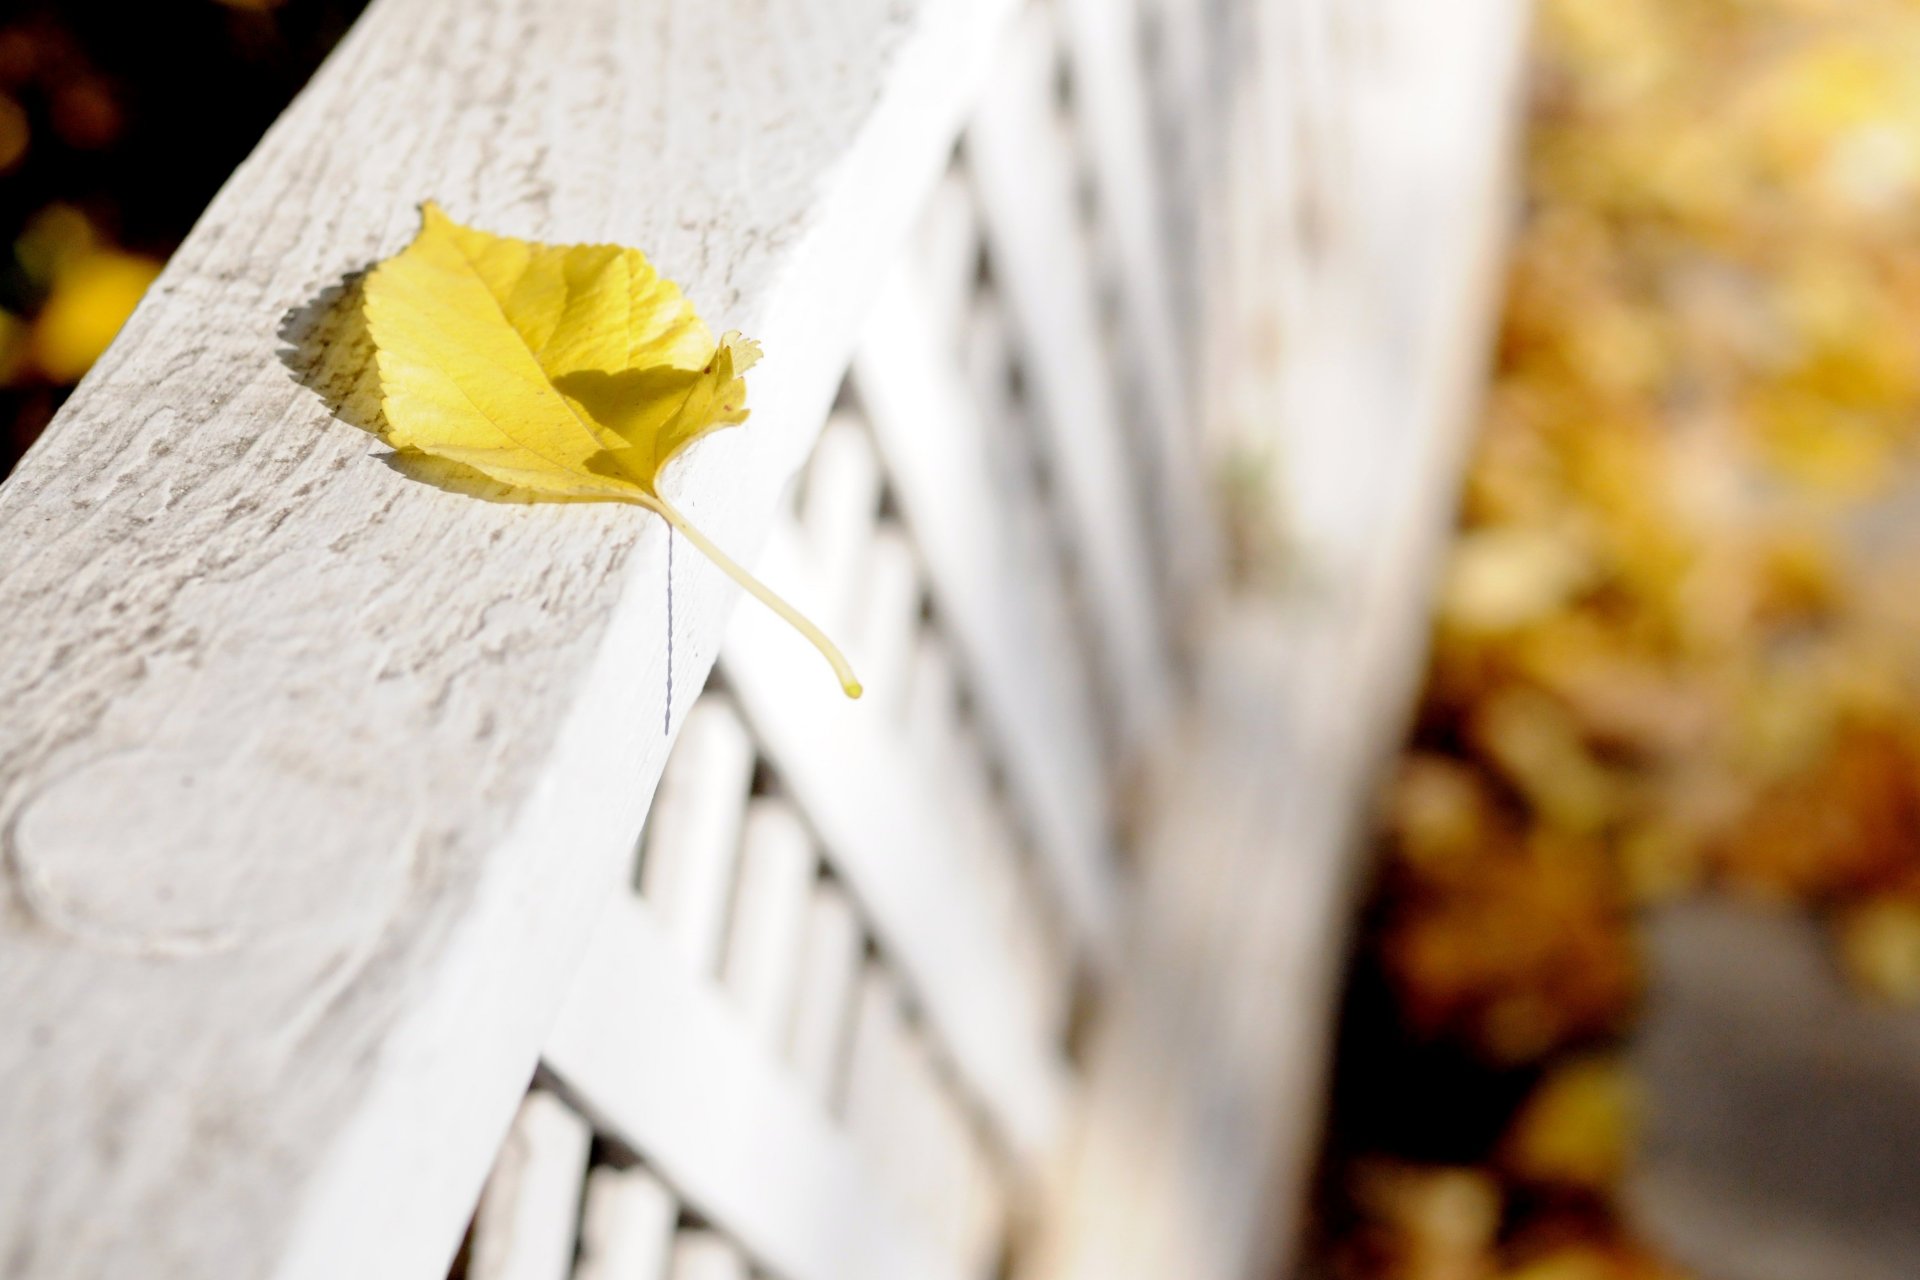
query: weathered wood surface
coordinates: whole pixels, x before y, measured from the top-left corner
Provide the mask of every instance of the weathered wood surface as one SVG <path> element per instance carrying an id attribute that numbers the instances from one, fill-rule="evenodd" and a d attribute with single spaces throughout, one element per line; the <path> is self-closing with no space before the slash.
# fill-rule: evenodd
<path id="1" fill-rule="evenodd" d="M 109 353 L 0 493 L 0 827 L 7 876 L 0 930 L 0 1147 L 32 1156 L 0 1161 L 0 1272 L 26 1280 L 124 1273 L 154 1276 L 423 1277 L 442 1265 L 523 1086 L 562 985 L 622 871 L 663 758 L 662 530 L 631 509 L 493 504 L 425 487 L 381 464 L 375 442 L 344 420 L 368 413 L 362 351 L 337 349 L 322 291 L 405 242 L 424 197 L 489 230 L 555 241 L 614 240 L 644 246 L 719 327 L 740 327 L 765 341 L 752 426 L 702 445 L 670 481 L 680 505 L 730 549 L 751 553 L 826 410 L 865 306 L 987 71 L 1009 0 L 809 0 L 770 8 L 744 0 L 379 0 L 214 204 Z M 690 555 L 676 565 L 675 684 L 689 691 L 707 672 L 734 589 Z"/>

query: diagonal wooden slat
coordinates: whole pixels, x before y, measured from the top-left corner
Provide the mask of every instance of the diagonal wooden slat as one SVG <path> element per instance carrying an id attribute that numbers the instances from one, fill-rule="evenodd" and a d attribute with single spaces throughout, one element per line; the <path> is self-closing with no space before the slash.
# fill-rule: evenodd
<path id="1" fill-rule="evenodd" d="M 687 1203 L 772 1274 L 789 1280 L 961 1280 L 961 1274 L 930 1237 L 913 1229 L 874 1184 L 866 1163 L 798 1076 L 761 1050 L 752 1030 L 716 987 L 695 975 L 643 903 L 623 900 L 605 916 L 546 1047 L 547 1065 L 604 1129 L 641 1152 Z"/>
<path id="2" fill-rule="evenodd" d="M 809 898 L 817 873 L 817 859 L 811 838 L 787 801 L 760 797 L 749 807 L 744 824 L 739 881 L 723 968 L 723 981 L 770 1054 L 779 1052 L 800 977 Z"/>
<path id="3" fill-rule="evenodd" d="M 1124 754 L 1139 753 L 1166 723 L 1172 704 L 1168 619 L 1158 611 L 1146 521 L 1139 510 L 1140 476 L 1122 435 L 1111 370 L 1099 339 L 1094 278 L 1077 212 L 1076 161 L 1052 102 L 1056 44 L 1044 11 L 1030 8 L 1022 17 L 967 132 L 967 154 L 977 183 L 988 241 L 1034 388 L 1051 464 L 1077 558 L 1082 565 L 1105 679 L 1102 692 L 1114 709 Z"/>
<path id="4" fill-rule="evenodd" d="M 589 1172 L 580 1227 L 580 1253 L 572 1280 L 665 1280 L 679 1208 L 671 1193 L 649 1171 L 639 1168 L 619 1169 L 602 1165 Z"/>
<path id="5" fill-rule="evenodd" d="M 1097 949 L 1109 942 L 1113 921 L 1112 851 L 1094 717 L 1086 699 L 1076 656 L 1041 619 L 1065 587 L 1049 579 L 1016 534 L 1012 497 L 996 485 L 988 434 L 959 371 L 957 342 L 945 351 L 917 274 L 903 266 L 882 290 L 855 361 L 855 375 L 892 482 L 928 566 L 931 589 L 964 666 L 989 736 L 1000 752 L 1015 800 L 1031 819 L 1052 878 L 1082 937 Z"/>
<path id="6" fill-rule="evenodd" d="M 468 1275 L 471 1280 L 570 1280 L 576 1243 L 576 1230 L 591 1138 L 587 1122 L 547 1091 L 535 1090 L 527 1096 L 514 1120 L 475 1217 Z"/>
<path id="7" fill-rule="evenodd" d="M 1041 1016 L 979 877 L 971 870 L 976 851 L 966 846 L 946 777 L 927 756 L 913 752 L 902 716 L 875 717 L 839 698 L 829 682 L 807 679 L 810 656 L 789 644 L 779 621 L 742 610 L 727 635 L 724 663 L 730 688 L 767 758 L 821 842 L 822 854 L 859 905 L 868 927 L 919 1005 L 1001 1139 L 1022 1160 L 1041 1165 L 1051 1150 L 1066 1100 L 1065 1064 L 1042 1030 Z M 762 565 L 809 596 L 797 529 L 786 525 L 770 543 Z"/>
<path id="8" fill-rule="evenodd" d="M 1163 222 L 1169 175 L 1156 169 L 1146 89 L 1138 56 L 1139 0 L 1058 0 L 1056 10 L 1075 89 L 1075 127 L 1083 141 L 1099 198 L 1097 215 L 1114 254 L 1105 267 L 1121 303 L 1118 361 L 1136 372 L 1143 402 L 1134 408 L 1145 420 L 1148 473 L 1163 608 L 1188 616 L 1218 583 L 1220 550 L 1210 502 L 1183 337 L 1177 330 L 1173 283 L 1174 247 Z"/>

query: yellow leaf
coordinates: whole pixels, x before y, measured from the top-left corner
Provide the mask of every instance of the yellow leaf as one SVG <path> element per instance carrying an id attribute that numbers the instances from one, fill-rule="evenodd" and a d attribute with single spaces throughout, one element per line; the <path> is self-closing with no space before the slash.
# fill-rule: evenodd
<path id="1" fill-rule="evenodd" d="M 150 259 L 114 250 L 86 251 L 61 266 L 54 277 L 52 289 L 35 325 L 31 343 L 35 361 L 48 379 L 57 383 L 76 382 L 107 348 L 158 273 L 159 265 Z"/>
<path id="2" fill-rule="evenodd" d="M 1842 911 L 1836 923 L 1841 959 L 1847 974 L 1858 988 L 1889 1001 L 1909 1005 L 1920 1003 L 1920 904 L 1896 897 L 1880 897 Z"/>
<path id="3" fill-rule="evenodd" d="M 1508 526 L 1483 528 L 1460 535 L 1441 592 L 1440 611 L 1445 623 L 1475 633 L 1511 631 L 1563 608 L 1598 576 L 1590 559 L 1575 540 L 1549 527 Z"/>
<path id="4" fill-rule="evenodd" d="M 850 698 L 862 692 L 846 659 L 819 629 L 723 553 L 660 493 L 662 469 L 697 439 L 748 418 L 744 375 L 760 356 L 758 345 L 732 332 L 716 342 L 688 300 L 636 250 L 606 245 L 543 245 L 497 236 L 457 224 L 431 202 L 423 206 L 421 231 L 405 250 L 375 266 L 364 283 L 365 311 L 381 387 L 385 439 L 397 449 L 458 464 L 539 499 L 625 501 L 656 512 L 729 575 L 803 634 L 827 658 Z"/>
<path id="5" fill-rule="evenodd" d="M 1598 1057 L 1576 1060 L 1555 1069 L 1545 1077 L 1523 1105 L 1501 1145 L 1501 1162 L 1510 1174 L 1526 1181 L 1581 1188 L 1602 1194 L 1619 1180 L 1628 1160 L 1640 1106 L 1635 1084 L 1618 1059 Z"/>

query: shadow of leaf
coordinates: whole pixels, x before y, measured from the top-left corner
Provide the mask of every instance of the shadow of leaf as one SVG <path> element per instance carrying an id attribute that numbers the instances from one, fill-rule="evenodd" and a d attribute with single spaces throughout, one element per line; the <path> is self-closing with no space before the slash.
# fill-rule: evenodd
<path id="1" fill-rule="evenodd" d="M 365 270 L 348 273 L 303 305 L 287 310 L 276 333 L 285 345 L 276 353 L 298 383 L 319 395 L 334 418 L 381 438 L 387 429 L 381 407 L 381 394 L 372 340 L 365 320 L 363 283 Z"/>
<path id="2" fill-rule="evenodd" d="M 276 333 L 285 345 L 276 353 L 296 382 L 319 396 L 333 418 L 386 442 L 388 430 L 372 337 L 366 321 L 363 286 L 365 269 L 348 273 L 304 304 L 286 311 Z M 412 450 L 394 450 L 376 457 L 390 469 L 413 480 L 484 501 L 513 504 L 593 500 L 556 497 L 506 485 L 469 466 Z"/>

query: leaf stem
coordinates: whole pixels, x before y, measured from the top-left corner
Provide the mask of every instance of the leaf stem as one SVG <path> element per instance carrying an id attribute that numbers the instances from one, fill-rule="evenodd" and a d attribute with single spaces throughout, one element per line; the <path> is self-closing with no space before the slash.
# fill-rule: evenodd
<path id="1" fill-rule="evenodd" d="M 829 637 L 816 625 L 732 559 L 693 525 L 670 503 L 659 495 L 643 494 L 636 499 L 640 504 L 653 510 L 688 539 L 698 550 L 742 587 L 805 637 L 830 664 L 848 698 L 859 699 L 863 690 L 849 662 Z"/>

